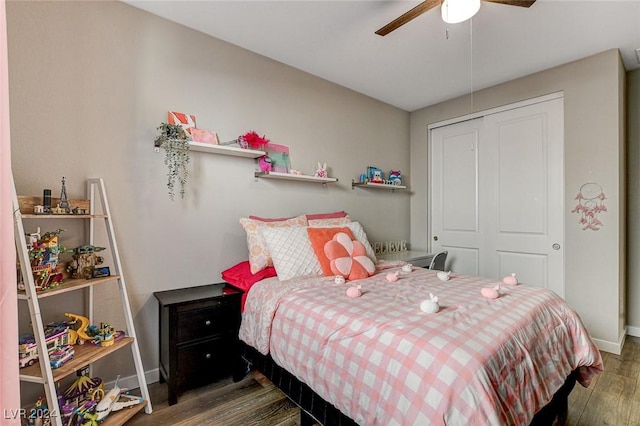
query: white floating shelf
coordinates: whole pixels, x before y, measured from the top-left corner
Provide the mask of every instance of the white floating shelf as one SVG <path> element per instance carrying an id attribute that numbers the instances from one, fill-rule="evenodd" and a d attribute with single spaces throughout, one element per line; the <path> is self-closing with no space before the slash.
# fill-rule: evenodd
<path id="1" fill-rule="evenodd" d="M 194 151 L 233 156 L 251 158 L 258 158 L 267 154 L 263 151 L 248 149 L 244 149 L 239 147 L 204 143 L 190 141 L 188 142 L 189 150 Z"/>
<path id="2" fill-rule="evenodd" d="M 307 175 L 299 175 L 287 173 L 275 172 L 255 172 L 255 178 L 266 178 L 275 179 L 292 180 L 312 182 L 323 183 L 329 183 L 336 182 L 339 180 L 336 178 L 331 178 L 329 177 L 325 178 Z"/>
<path id="3" fill-rule="evenodd" d="M 352 181 L 352 188 L 358 187 L 362 187 L 380 189 L 392 190 L 401 189 L 407 189 L 407 186 L 401 185 L 387 184 L 373 183 L 369 182 L 367 183 L 363 183 Z"/>

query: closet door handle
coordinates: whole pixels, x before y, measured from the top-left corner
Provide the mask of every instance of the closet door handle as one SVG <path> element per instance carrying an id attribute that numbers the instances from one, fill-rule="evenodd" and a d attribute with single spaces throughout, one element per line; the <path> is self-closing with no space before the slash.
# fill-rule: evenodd
<path id="1" fill-rule="evenodd" d="M 555 242 L 552 246 L 553 249 L 555 250 L 559 250 L 561 248 L 560 244 L 556 243 Z"/>
<path id="2" fill-rule="evenodd" d="M 434 236 L 433 239 L 434 241 L 438 241 L 438 236 Z"/>

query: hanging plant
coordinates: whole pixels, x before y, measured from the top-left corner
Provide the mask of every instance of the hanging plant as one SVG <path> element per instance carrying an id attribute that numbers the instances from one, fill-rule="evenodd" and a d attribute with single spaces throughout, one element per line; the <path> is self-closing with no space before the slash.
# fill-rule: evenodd
<path id="1" fill-rule="evenodd" d="M 180 196 L 184 199 L 185 187 L 187 182 L 188 174 L 187 164 L 189 163 L 189 153 L 188 136 L 184 129 L 179 125 L 163 123 L 156 129 L 161 133 L 155 138 L 155 147 L 163 146 L 165 150 L 165 158 L 164 162 L 168 169 L 167 174 L 167 186 L 170 199 L 174 201 L 175 193 L 176 180 L 180 186 Z"/>

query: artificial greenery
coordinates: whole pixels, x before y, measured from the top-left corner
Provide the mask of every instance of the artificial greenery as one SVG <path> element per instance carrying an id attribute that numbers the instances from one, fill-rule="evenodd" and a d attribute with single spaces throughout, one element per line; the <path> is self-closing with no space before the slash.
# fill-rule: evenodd
<path id="1" fill-rule="evenodd" d="M 180 192 L 181 198 L 184 198 L 185 190 L 185 186 L 187 182 L 188 174 L 187 164 L 189 163 L 189 153 L 188 138 L 184 129 L 179 125 L 163 123 L 157 129 L 160 133 L 155 140 L 155 146 L 159 147 L 161 146 L 165 148 L 165 158 L 164 163 L 168 166 L 167 177 L 167 186 L 170 199 L 174 201 L 175 193 L 175 186 L 176 180 L 180 185 Z"/>

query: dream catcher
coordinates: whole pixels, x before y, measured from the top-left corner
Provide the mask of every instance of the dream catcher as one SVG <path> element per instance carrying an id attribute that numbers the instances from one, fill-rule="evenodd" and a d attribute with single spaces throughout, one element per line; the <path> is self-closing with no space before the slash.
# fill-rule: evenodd
<path id="1" fill-rule="evenodd" d="M 582 185 L 575 198 L 579 202 L 571 212 L 580 214 L 581 216 L 579 223 L 583 226 L 582 230 L 590 229 L 595 231 L 599 230 L 602 224 L 598 217 L 599 213 L 607 211 L 604 201 L 606 198 L 601 186 L 596 183 L 589 182 Z"/>

